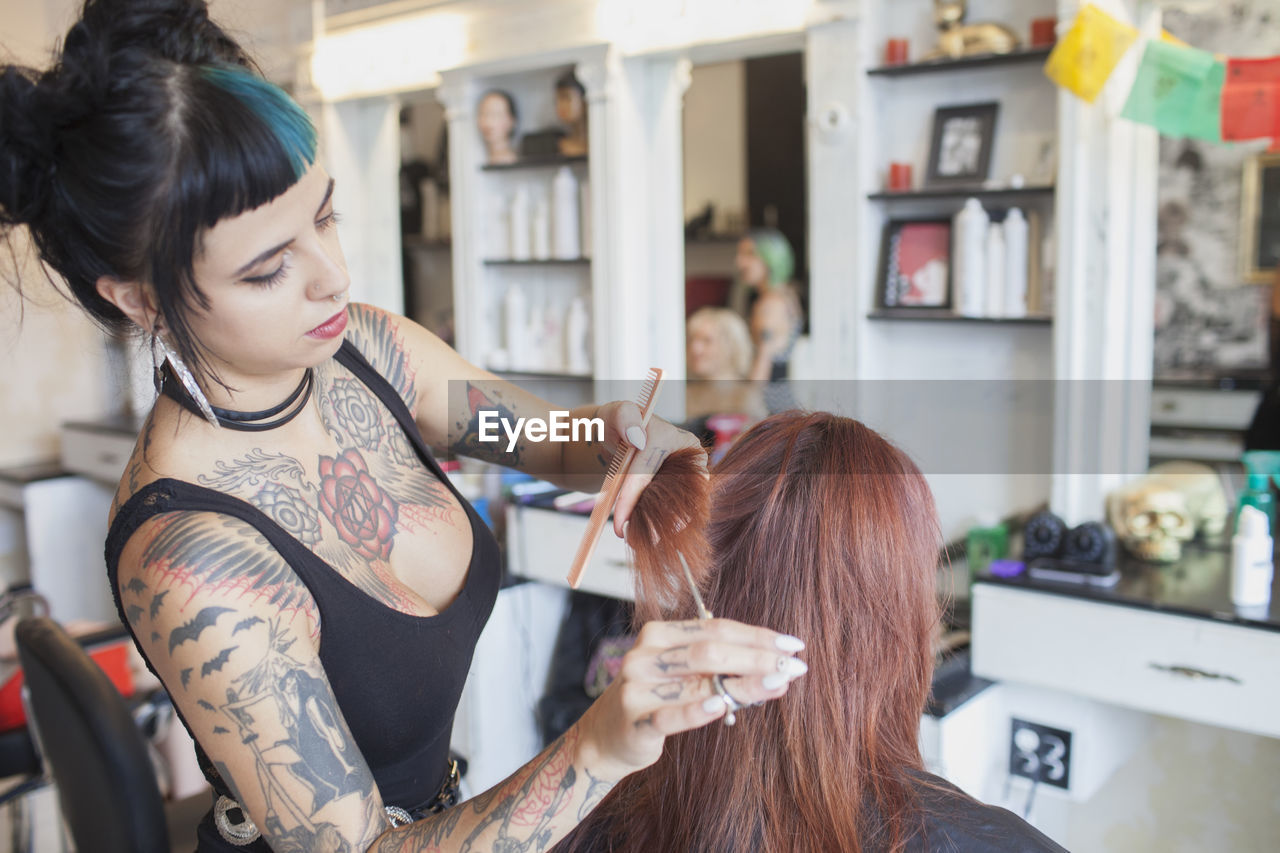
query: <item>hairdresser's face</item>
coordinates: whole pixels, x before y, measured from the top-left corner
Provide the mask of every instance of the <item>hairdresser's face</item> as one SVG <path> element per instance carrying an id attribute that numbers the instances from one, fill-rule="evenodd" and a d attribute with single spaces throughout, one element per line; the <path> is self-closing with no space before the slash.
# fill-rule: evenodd
<path id="1" fill-rule="evenodd" d="M 768 271 L 764 262 L 758 253 L 754 241 L 749 238 L 745 238 L 739 242 L 735 259 L 735 264 L 739 279 L 745 284 L 754 288 L 762 288 L 767 281 Z"/>
<path id="2" fill-rule="evenodd" d="M 691 378 L 702 379 L 719 379 L 731 375 L 729 349 L 716 323 L 705 318 L 690 322 L 687 334 L 687 349 L 688 371 Z"/>
<path id="3" fill-rule="evenodd" d="M 515 122 L 506 100 L 502 95 L 491 93 L 481 100 L 477 114 L 477 125 L 483 139 L 489 148 L 504 147 L 513 133 Z"/>
<path id="4" fill-rule="evenodd" d="M 333 204 L 333 183 L 322 169 L 314 165 L 286 192 L 258 208 L 221 221 L 205 233 L 193 265 L 196 282 L 210 303 L 207 312 L 194 305 L 189 316 L 195 336 L 212 355 L 212 367 L 231 385 L 258 377 L 271 377 L 321 363 L 336 351 L 342 342 L 349 277 L 338 240 Z"/>

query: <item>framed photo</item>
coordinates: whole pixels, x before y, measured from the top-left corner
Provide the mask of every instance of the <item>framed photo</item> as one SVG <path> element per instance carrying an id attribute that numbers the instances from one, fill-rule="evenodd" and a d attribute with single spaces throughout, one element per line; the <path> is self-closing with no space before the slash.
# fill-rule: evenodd
<path id="1" fill-rule="evenodd" d="M 995 102 L 938 108 L 934 117 L 931 148 L 926 177 L 926 185 L 980 184 L 988 179 L 999 104 Z"/>
<path id="2" fill-rule="evenodd" d="M 876 303 L 883 308 L 949 308 L 951 304 L 951 219 L 928 219 L 924 220 L 892 220 L 886 224 L 882 244 Z"/>
<path id="3" fill-rule="evenodd" d="M 1258 154 L 1246 161 L 1242 186 L 1242 208 L 1240 256 L 1240 278 L 1247 284 L 1270 284 L 1280 263 L 1280 153 Z"/>

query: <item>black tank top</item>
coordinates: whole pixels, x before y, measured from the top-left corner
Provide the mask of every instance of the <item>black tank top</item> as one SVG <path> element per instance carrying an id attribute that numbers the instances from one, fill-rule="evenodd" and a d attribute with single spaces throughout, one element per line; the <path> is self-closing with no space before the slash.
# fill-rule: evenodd
<path id="1" fill-rule="evenodd" d="M 133 632 L 122 610 L 117 582 L 119 557 L 132 534 L 147 520 L 164 512 L 207 511 L 233 516 L 254 526 L 293 569 L 314 599 L 322 623 L 319 657 L 353 738 L 375 777 L 384 803 L 413 811 L 432 800 L 445 781 L 452 724 L 476 644 L 495 603 L 500 580 L 500 556 L 496 539 L 471 505 L 457 492 L 428 450 L 404 401 L 347 340 L 335 357 L 380 399 L 402 427 L 424 465 L 450 489 L 468 515 L 473 533 L 473 551 L 464 585 L 456 600 L 436 616 L 420 617 L 400 612 L 369 597 L 254 506 L 238 498 L 183 481 L 165 478 L 144 486 L 120 508 L 107 534 L 106 560 L 109 582 L 123 623 Z M 225 846 L 207 818 L 201 828 L 199 850 L 269 850 L 261 839 L 249 848 Z M 231 795 L 197 743 L 197 756 L 216 793 Z"/>

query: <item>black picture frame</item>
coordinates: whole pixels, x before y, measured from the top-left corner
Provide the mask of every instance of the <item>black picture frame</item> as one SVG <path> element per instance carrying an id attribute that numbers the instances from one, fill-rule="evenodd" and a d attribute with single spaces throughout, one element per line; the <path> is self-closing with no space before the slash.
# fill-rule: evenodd
<path id="1" fill-rule="evenodd" d="M 931 145 L 925 180 L 927 186 L 980 185 L 990 177 L 990 165 L 999 110 L 999 102 L 985 102 L 974 104 L 940 107 L 934 113 Z"/>
<path id="2" fill-rule="evenodd" d="M 876 307 L 880 309 L 937 311 L 953 308 L 952 282 L 953 278 L 952 264 L 954 241 L 953 222 L 948 217 L 891 219 L 884 225 L 876 284 Z M 935 294 L 934 298 L 906 298 L 906 287 L 900 259 L 903 240 L 923 234 L 928 230 L 935 232 L 928 240 L 930 248 L 926 250 L 945 262 L 946 266 L 940 296 Z M 945 229 L 945 239 L 936 239 L 936 229 Z"/>

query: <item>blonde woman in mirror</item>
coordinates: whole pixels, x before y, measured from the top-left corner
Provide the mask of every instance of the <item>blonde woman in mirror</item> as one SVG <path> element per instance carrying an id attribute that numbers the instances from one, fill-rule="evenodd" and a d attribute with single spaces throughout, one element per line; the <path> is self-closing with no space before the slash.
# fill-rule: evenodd
<path id="1" fill-rule="evenodd" d="M 741 289 L 746 289 L 748 301 L 754 295 L 748 314 L 755 354 L 747 378 L 772 384 L 784 383 L 788 378 L 791 353 L 802 327 L 802 311 L 792 281 L 794 270 L 794 253 L 786 237 L 775 228 L 765 227 L 751 230 L 739 243 L 735 260 L 736 271 Z"/>
<path id="2" fill-rule="evenodd" d="M 762 418 L 766 414 L 759 384 L 746 380 L 753 356 L 753 348 L 747 324 L 740 315 L 728 308 L 707 306 L 696 310 L 687 320 L 687 359 L 686 414 L 689 419 L 728 413 L 747 414 L 752 421 Z"/>

